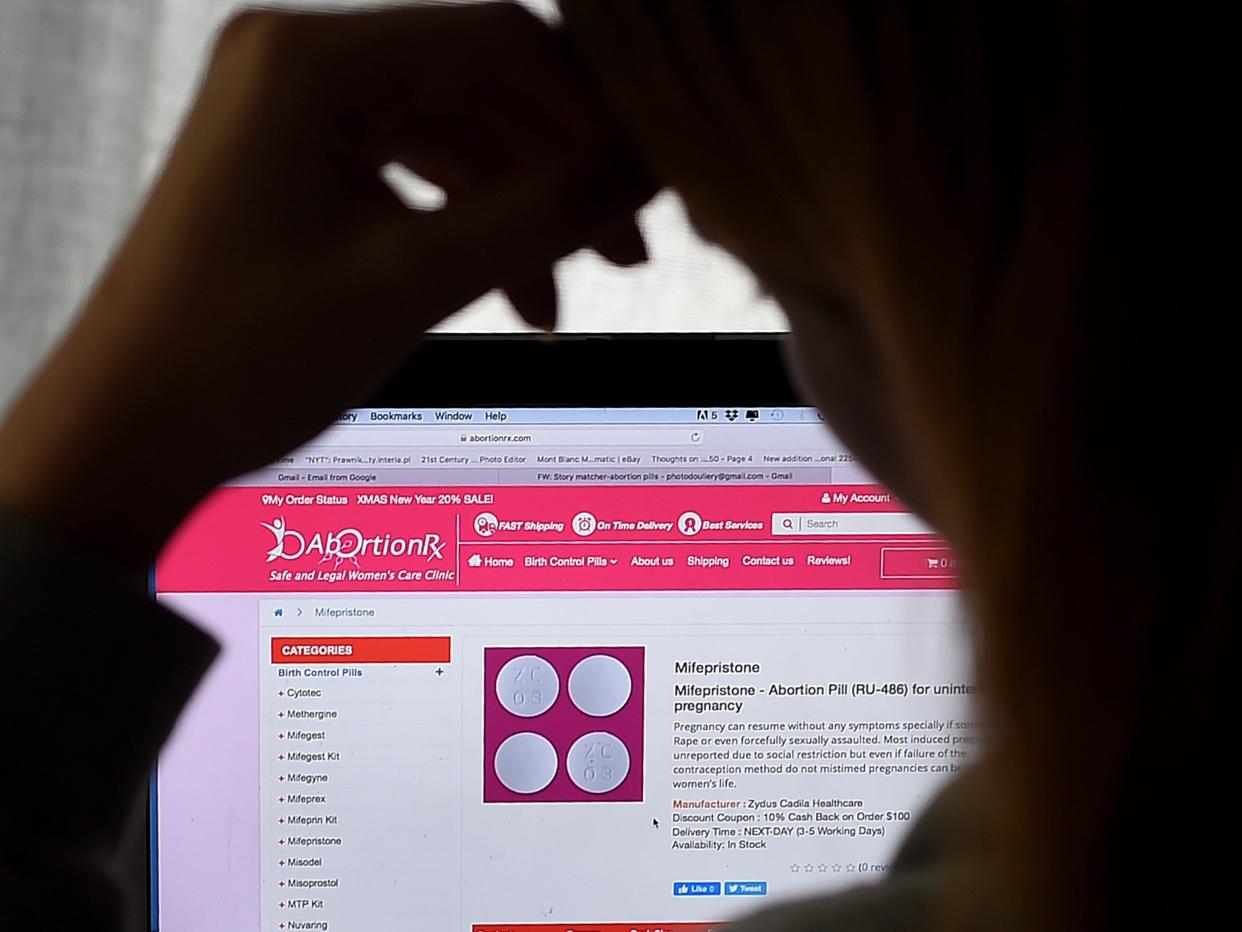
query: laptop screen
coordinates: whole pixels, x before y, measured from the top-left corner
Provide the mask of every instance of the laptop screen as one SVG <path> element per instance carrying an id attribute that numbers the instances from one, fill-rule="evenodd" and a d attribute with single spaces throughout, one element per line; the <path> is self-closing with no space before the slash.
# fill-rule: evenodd
<path id="1" fill-rule="evenodd" d="M 463 932 L 700 932 L 763 906 L 881 878 L 918 809 L 972 757 L 979 737 L 970 712 L 971 676 L 951 551 L 857 464 L 810 408 L 363 408 L 347 412 L 321 437 L 270 467 L 214 492 L 170 542 L 155 570 L 157 598 L 217 636 L 224 648 L 161 756 L 152 792 L 152 922 L 159 929 L 456 930 Z"/>

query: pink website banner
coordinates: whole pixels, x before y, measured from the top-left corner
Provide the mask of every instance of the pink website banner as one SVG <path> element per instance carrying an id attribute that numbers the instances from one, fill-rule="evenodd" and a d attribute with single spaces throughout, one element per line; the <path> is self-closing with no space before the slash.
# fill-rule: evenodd
<path id="1" fill-rule="evenodd" d="M 944 589 L 956 587 L 956 560 L 941 541 L 911 518 L 890 494 L 876 486 L 635 487 L 351 488 L 229 488 L 216 491 L 180 528 L 157 562 L 157 588 L 164 592 L 643 591 Z"/>

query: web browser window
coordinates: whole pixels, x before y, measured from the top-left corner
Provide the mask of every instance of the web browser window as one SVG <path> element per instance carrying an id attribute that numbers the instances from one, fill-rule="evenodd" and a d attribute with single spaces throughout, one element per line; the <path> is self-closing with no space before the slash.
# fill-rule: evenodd
<path id="1" fill-rule="evenodd" d="M 770 903 L 880 880 L 919 809 L 975 755 L 981 735 L 971 715 L 973 689 L 952 552 L 865 472 L 808 408 L 666 409 L 399 409 L 354 409 L 313 443 L 211 495 L 170 542 L 155 568 L 157 598 L 214 634 L 225 648 L 165 747 L 153 785 L 153 923 L 170 932 L 206 928 L 500 932 L 703 932 Z"/>

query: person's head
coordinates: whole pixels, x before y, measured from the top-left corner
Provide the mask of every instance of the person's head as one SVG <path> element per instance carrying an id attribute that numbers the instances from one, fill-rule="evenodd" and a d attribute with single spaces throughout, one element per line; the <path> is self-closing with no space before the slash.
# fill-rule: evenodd
<path id="1" fill-rule="evenodd" d="M 1223 713 L 1224 626 L 1238 599 L 1224 583 L 1223 530 L 1238 512 L 1231 428 L 1202 414 L 1223 401 L 1204 382 L 1160 373 L 1203 351 L 1205 380 L 1228 350 L 1194 345 L 1198 329 L 1181 308 L 1165 311 L 1158 270 L 1140 263 L 1138 249 L 1150 218 L 1140 200 L 1137 159 L 1156 101 L 1139 101 L 1137 27 L 1105 10 L 1001 4 L 758 2 L 719 0 L 608 3 L 562 0 L 566 23 L 657 175 L 681 193 L 697 229 L 744 260 L 789 313 L 796 370 L 827 418 L 876 475 L 941 528 L 963 558 L 978 625 L 979 671 L 996 737 L 985 771 L 995 812 L 992 890 L 1035 927 L 1098 928 L 1120 921 L 1134 884 L 1154 884 L 1162 862 L 1206 836 L 1203 824 L 1149 815 L 1167 794 L 1188 793 L 1206 777 L 1191 755 Z M 1205 498 L 1181 498 L 1180 478 L 1196 483 Z"/>

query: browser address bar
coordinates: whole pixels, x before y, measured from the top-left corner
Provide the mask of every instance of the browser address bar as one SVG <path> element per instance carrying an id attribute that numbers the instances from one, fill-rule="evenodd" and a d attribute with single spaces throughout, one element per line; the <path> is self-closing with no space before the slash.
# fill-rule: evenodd
<path id="1" fill-rule="evenodd" d="M 578 426 L 517 428 L 482 425 L 464 425 L 459 427 L 417 426 L 402 428 L 332 428 L 310 443 L 306 447 L 350 447 L 359 448 L 392 446 L 426 448 L 485 446 L 510 447 L 534 447 L 697 446 L 703 443 L 702 429 L 679 427 L 609 427 L 605 429 Z"/>
<path id="2" fill-rule="evenodd" d="M 812 536 L 854 535 L 934 535 L 934 531 L 913 515 L 904 513 L 791 513 L 779 512 L 772 514 L 772 534 L 776 536 L 789 535 Z"/>

